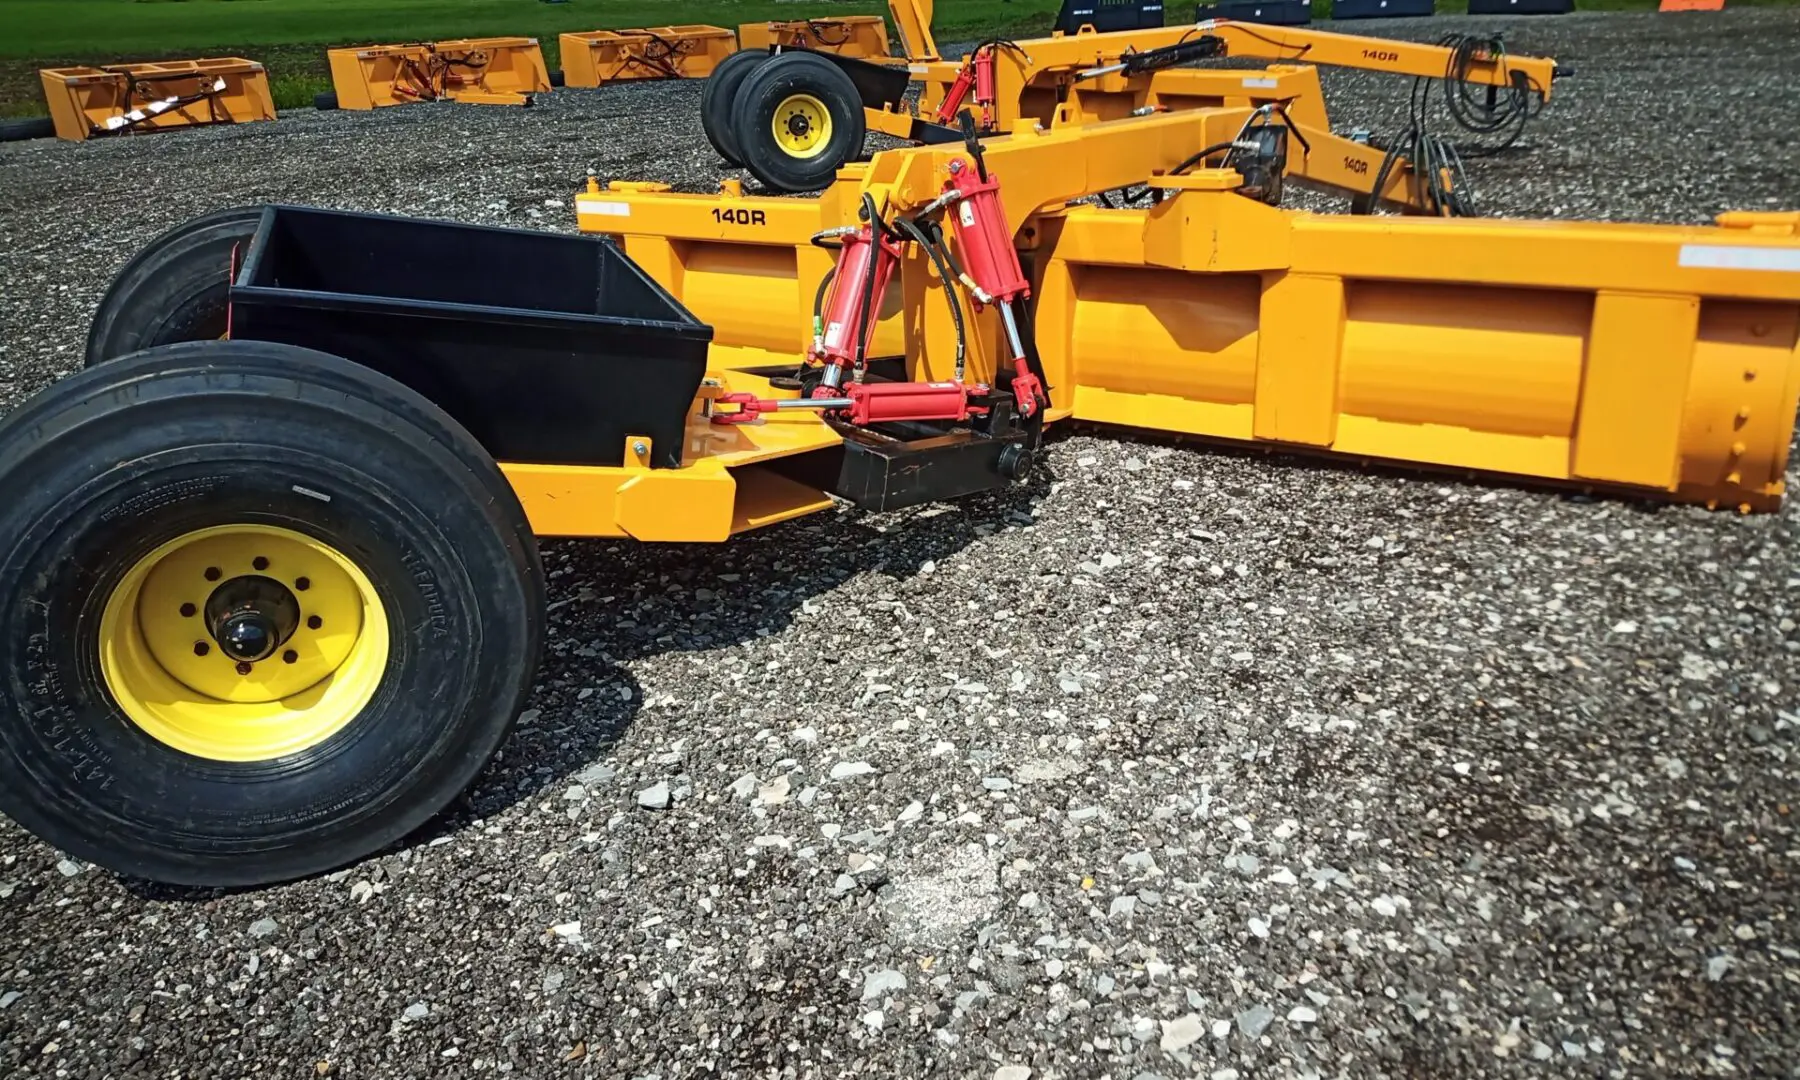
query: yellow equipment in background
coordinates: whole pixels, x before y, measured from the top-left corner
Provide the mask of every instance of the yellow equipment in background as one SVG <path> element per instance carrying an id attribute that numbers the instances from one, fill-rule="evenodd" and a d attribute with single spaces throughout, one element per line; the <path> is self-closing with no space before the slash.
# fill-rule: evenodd
<path id="1" fill-rule="evenodd" d="M 740 49 L 797 48 L 868 60 L 886 60 L 891 53 L 885 22 L 880 16 L 848 16 L 835 18 L 741 24 L 737 29 Z"/>
<path id="2" fill-rule="evenodd" d="M 38 73 L 58 139 L 80 141 L 99 136 L 133 133 L 197 125 L 274 120 L 277 115 L 263 64 L 242 58 L 229 57 L 45 69 Z"/>
<path id="3" fill-rule="evenodd" d="M 381 45 L 328 50 L 329 63 L 339 108 L 361 110 L 426 101 L 448 100 L 481 104 L 530 105 L 534 94 L 548 91 L 552 86 L 537 38 L 498 37 L 397 45 Z"/>
<path id="4" fill-rule="evenodd" d="M 730 29 L 705 25 L 680 25 L 648 28 L 561 34 L 560 53 L 566 87 L 597 87 L 609 82 L 641 79 L 706 78 L 722 60 L 737 51 L 737 40 Z"/>

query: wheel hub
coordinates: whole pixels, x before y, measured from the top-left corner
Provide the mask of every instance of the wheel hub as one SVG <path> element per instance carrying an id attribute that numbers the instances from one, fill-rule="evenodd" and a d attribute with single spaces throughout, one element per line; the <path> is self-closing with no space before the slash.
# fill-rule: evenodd
<path id="1" fill-rule="evenodd" d="M 235 661 L 253 663 L 266 659 L 289 640 L 299 625 L 302 613 L 295 595 L 282 583 L 260 575 L 243 575 L 226 581 L 213 591 L 206 604 L 205 611 L 209 633 L 225 655 Z"/>

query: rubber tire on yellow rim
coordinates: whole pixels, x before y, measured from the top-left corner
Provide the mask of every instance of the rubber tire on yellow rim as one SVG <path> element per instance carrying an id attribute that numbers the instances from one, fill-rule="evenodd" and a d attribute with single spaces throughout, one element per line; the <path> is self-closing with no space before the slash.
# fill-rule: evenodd
<path id="1" fill-rule="evenodd" d="M 115 275 L 91 319 L 84 363 L 91 365 L 156 346 L 186 341 L 216 339 L 226 332 L 230 272 L 234 248 L 242 260 L 262 216 L 262 207 L 246 206 L 220 210 L 189 220 L 153 238 Z"/>
<path id="2" fill-rule="evenodd" d="M 309 350 L 270 343 L 210 341 L 160 347 L 91 367 L 53 386 L 0 422 L 0 653 L 0 811 L 61 850 L 120 873 L 179 885 L 259 885 L 327 871 L 379 851 L 416 830 L 462 792 L 497 750 L 525 700 L 541 650 L 544 575 L 516 498 L 498 468 L 460 427 L 416 393 L 363 367 Z M 367 700 L 322 724 L 233 754 L 176 742 L 120 702 L 137 694 L 105 657 L 126 642 L 116 631 L 134 576 L 206 530 L 270 538 L 239 550 L 237 557 L 298 559 L 304 549 L 341 561 L 368 611 L 392 629 L 374 657 L 377 676 L 345 676 Z"/>
<path id="3" fill-rule="evenodd" d="M 727 164 L 735 167 L 743 165 L 735 132 L 732 126 L 736 96 L 744 80 L 756 67 L 770 59 L 771 54 L 761 50 L 744 50 L 732 54 L 715 67 L 703 84 L 700 110 L 703 131 L 712 147 Z"/>
<path id="4" fill-rule="evenodd" d="M 860 94 L 851 78 L 832 61 L 811 52 L 785 52 L 754 69 L 739 88 L 734 109 L 734 125 L 738 148 L 746 168 L 769 189 L 789 193 L 812 191 L 828 186 L 841 166 L 862 152 L 867 132 Z M 777 138 L 777 121 L 807 115 L 814 111 L 822 112 L 828 131 L 822 141 Z"/>

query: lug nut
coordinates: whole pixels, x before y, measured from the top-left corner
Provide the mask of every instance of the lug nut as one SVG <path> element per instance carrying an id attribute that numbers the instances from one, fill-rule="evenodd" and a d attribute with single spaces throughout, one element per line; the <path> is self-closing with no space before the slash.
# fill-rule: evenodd
<path id="1" fill-rule="evenodd" d="M 218 581 L 222 575 L 221 570 L 217 567 L 208 567 L 204 572 L 204 576 L 207 581 Z"/>
<path id="2" fill-rule="evenodd" d="M 308 617 L 307 622 L 308 629 L 316 630 L 320 629 L 322 625 L 322 618 L 316 614 Z"/>
<path id="3" fill-rule="evenodd" d="M 193 649 L 195 655 L 201 657 L 208 655 L 210 651 L 210 645 L 205 642 L 195 642 Z"/>
<path id="4" fill-rule="evenodd" d="M 269 561 L 266 557 L 258 556 L 253 560 L 252 565 L 255 570 L 260 571 L 266 570 L 269 565 Z"/>
<path id="5" fill-rule="evenodd" d="M 183 603 L 179 609 L 181 617 L 193 617 L 197 612 L 197 607 L 192 603 Z"/>

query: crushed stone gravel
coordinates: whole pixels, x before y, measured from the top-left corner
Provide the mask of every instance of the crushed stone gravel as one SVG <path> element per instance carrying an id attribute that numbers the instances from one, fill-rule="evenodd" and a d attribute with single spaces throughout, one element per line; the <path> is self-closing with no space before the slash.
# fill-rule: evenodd
<path id="1" fill-rule="evenodd" d="M 885 516 L 827 513 L 717 546 L 548 543 L 553 609 L 548 658 L 517 736 L 454 812 L 394 852 L 322 878 L 266 890 L 202 894 L 113 879 L 0 822 L 0 1075 L 49 1077 L 868 1076 L 1068 1077 L 1793 1076 L 1800 1053 L 1795 804 L 1800 798 L 1800 510 L 1748 518 L 1077 434 L 1054 441 L 1039 479 L 1017 490 Z M 160 229 L 225 204 L 279 200 L 568 230 L 570 194 L 586 170 L 706 190 L 722 175 L 697 126 L 698 83 L 551 93 L 532 109 L 415 106 L 368 115 L 300 112 L 268 125 L 99 142 L 0 145 L 0 408 L 76 368 L 90 308 L 118 266 Z M 1471 164 L 1487 210 L 1512 216 L 1702 222 L 1726 208 L 1797 207 L 1800 24 L 1789 10 L 1738 9 L 1715 15 L 1356 23 L 1354 31 L 1411 37 L 1502 26 L 1514 51 L 1554 55 L 1577 69 L 1518 152 Z M 1330 72 L 1327 84 L 1338 126 L 1391 128 L 1406 82 Z"/>

